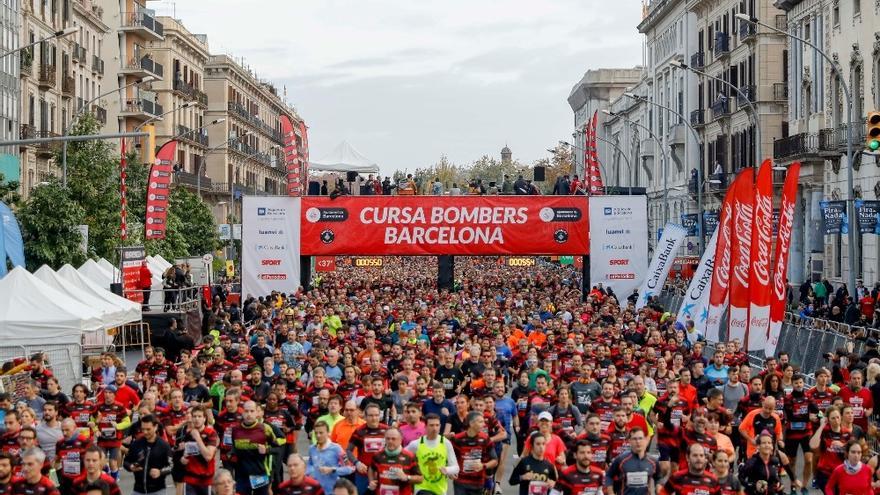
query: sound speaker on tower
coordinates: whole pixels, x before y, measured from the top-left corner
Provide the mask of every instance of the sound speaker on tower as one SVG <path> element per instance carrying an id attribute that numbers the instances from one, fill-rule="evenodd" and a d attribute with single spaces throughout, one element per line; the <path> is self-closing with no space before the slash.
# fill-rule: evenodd
<path id="1" fill-rule="evenodd" d="M 349 182 L 353 182 L 357 181 L 358 173 L 353 171 L 349 171 L 346 175 L 346 181 Z"/>
<path id="2" fill-rule="evenodd" d="M 545 181 L 545 167 L 543 166 L 535 166 L 534 169 L 534 176 L 533 180 L 536 182 L 541 182 Z"/>

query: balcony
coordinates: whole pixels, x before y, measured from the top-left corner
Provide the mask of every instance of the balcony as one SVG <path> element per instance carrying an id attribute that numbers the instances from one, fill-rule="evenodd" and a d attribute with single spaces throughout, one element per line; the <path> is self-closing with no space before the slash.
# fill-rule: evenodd
<path id="1" fill-rule="evenodd" d="M 39 69 L 38 86 L 44 90 L 56 87 L 56 65 L 41 64 Z"/>
<path id="2" fill-rule="evenodd" d="M 27 50 L 23 50 L 20 59 L 20 73 L 22 77 L 27 77 L 32 74 L 33 58 L 32 54 Z"/>
<path id="3" fill-rule="evenodd" d="M 847 132 L 848 126 L 845 124 L 840 124 L 835 128 L 827 129 L 829 135 L 825 137 L 826 141 L 822 149 L 830 152 L 831 155 L 836 156 L 846 152 L 847 144 Z M 858 153 L 865 141 L 865 126 L 863 122 L 856 122 L 853 127 L 852 137 L 854 153 Z"/>
<path id="4" fill-rule="evenodd" d="M 137 99 L 127 99 L 121 113 L 122 117 L 130 117 L 144 121 L 158 117 L 164 113 L 164 110 L 161 104 L 143 98 Z"/>
<path id="5" fill-rule="evenodd" d="M 270 137 L 274 141 L 279 144 L 283 144 L 283 139 L 280 132 L 272 126 L 264 122 L 256 115 L 251 114 L 244 106 L 236 102 L 232 101 L 228 103 L 228 111 L 237 118 L 244 121 Z"/>
<path id="6" fill-rule="evenodd" d="M 193 188 L 195 190 L 206 190 L 210 191 L 214 189 L 214 185 L 210 177 L 202 175 L 200 180 L 196 174 L 183 171 L 179 171 L 174 174 L 175 183 Z"/>
<path id="7" fill-rule="evenodd" d="M 204 147 L 208 146 L 208 135 L 181 125 L 176 125 L 175 136 L 179 139 L 197 145 Z"/>
<path id="8" fill-rule="evenodd" d="M 713 117 L 713 121 L 723 117 L 729 116 L 730 112 L 730 102 L 728 97 L 724 95 L 719 95 L 719 97 L 715 100 L 711 106 Z"/>
<path id="9" fill-rule="evenodd" d="M 61 142 L 45 142 L 36 144 L 37 155 L 48 158 L 54 155 L 56 151 L 60 150 L 61 146 Z M 44 138 L 51 138 L 60 136 L 56 133 L 51 131 L 44 130 L 36 132 L 36 137 L 41 139 Z"/>
<path id="10" fill-rule="evenodd" d="M 775 101 L 787 101 L 789 96 L 788 85 L 785 83 L 773 83 L 773 97 Z"/>
<path id="11" fill-rule="evenodd" d="M 20 124 L 20 139 L 35 139 L 37 134 L 35 126 L 28 124 Z"/>
<path id="12" fill-rule="evenodd" d="M 705 124 L 705 109 L 695 109 L 690 114 L 690 122 L 692 126 L 701 126 Z"/>
<path id="13" fill-rule="evenodd" d="M 803 133 L 799 133 L 783 138 L 774 141 L 774 159 L 791 159 L 817 153 L 819 148 L 819 139 L 817 134 Z"/>
<path id="14" fill-rule="evenodd" d="M 164 67 L 147 56 L 139 58 L 135 56 L 123 67 L 122 72 L 127 75 L 143 78 L 147 76 L 153 76 L 157 79 L 163 79 Z"/>
<path id="15" fill-rule="evenodd" d="M 729 36 L 726 32 L 715 32 L 714 49 L 715 58 L 718 59 L 728 55 L 730 50 L 729 45 Z"/>
<path id="16" fill-rule="evenodd" d="M 148 41 L 162 41 L 164 38 L 164 28 L 162 24 L 154 19 L 152 16 L 143 11 L 139 12 L 126 12 L 122 13 L 122 17 L 123 21 L 119 31 L 136 33 Z"/>
<path id="17" fill-rule="evenodd" d="M 207 95 L 190 84 L 180 79 L 175 78 L 173 82 L 173 90 L 179 93 L 188 100 L 196 102 L 203 106 L 207 106 Z"/>
<path id="18" fill-rule="evenodd" d="M 746 85 L 740 87 L 737 96 L 737 103 L 739 107 L 746 107 L 749 103 L 753 103 L 757 101 L 757 90 L 756 86 L 752 85 Z"/>
<path id="19" fill-rule="evenodd" d="M 739 38 L 741 42 L 744 42 L 755 38 L 757 33 L 756 25 L 750 22 L 748 22 L 744 21 L 740 21 L 739 32 Z"/>
<path id="20" fill-rule="evenodd" d="M 102 125 L 106 125 L 107 121 L 107 113 L 106 109 L 98 105 L 93 105 L 92 109 L 94 114 L 96 118 Z"/>
<path id="21" fill-rule="evenodd" d="M 71 52 L 71 57 L 73 62 L 85 64 L 87 63 L 87 53 L 86 48 L 82 46 L 75 42 Z"/>
<path id="22" fill-rule="evenodd" d="M 212 182 L 211 187 L 211 192 L 223 194 L 228 194 L 231 192 L 230 183 L 226 182 Z"/>
<path id="23" fill-rule="evenodd" d="M 775 17 L 775 25 L 776 29 L 788 32 L 789 29 L 788 26 L 788 19 L 786 14 L 777 14 Z"/>
<path id="24" fill-rule="evenodd" d="M 104 75 L 105 69 L 104 65 L 104 61 L 99 57 L 97 55 L 93 55 L 92 60 L 92 64 L 91 68 L 92 72 L 100 75 Z"/>
<path id="25" fill-rule="evenodd" d="M 68 75 L 63 75 L 62 78 L 62 96 L 68 98 L 72 98 L 75 94 L 75 77 Z"/>
<path id="26" fill-rule="evenodd" d="M 705 52 L 696 52 L 691 57 L 690 66 L 695 69 L 702 70 L 705 66 Z"/>

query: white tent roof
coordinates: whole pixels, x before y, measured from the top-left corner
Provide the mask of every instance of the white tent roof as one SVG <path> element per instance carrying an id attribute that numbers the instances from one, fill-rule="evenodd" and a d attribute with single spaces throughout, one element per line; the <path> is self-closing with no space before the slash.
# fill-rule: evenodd
<path id="1" fill-rule="evenodd" d="M 157 254 L 158 255 L 151 257 L 160 263 L 158 264 L 165 269 L 166 269 L 174 265 L 171 263 L 164 259 L 161 255 Z M 152 258 L 149 256 L 147 256 L 147 260 L 148 259 Z"/>
<path id="2" fill-rule="evenodd" d="M 97 264 L 106 271 L 111 274 L 115 283 L 121 280 L 121 278 L 119 275 L 119 269 L 107 260 L 105 258 L 101 258 L 97 260 Z"/>
<path id="3" fill-rule="evenodd" d="M 110 308 L 110 312 L 107 316 L 107 328 L 111 328 L 141 320 L 141 306 L 137 303 L 117 295 L 99 286 L 81 274 L 70 265 L 66 264 L 56 272 L 57 279 L 70 289 L 75 298 L 79 299 L 78 294 L 93 296 L 96 300 Z"/>
<path id="4" fill-rule="evenodd" d="M 102 328 L 101 316 L 98 312 L 48 285 L 21 267 L 17 267 L 0 281 L 0 337 L 5 341 L 28 342 L 33 341 L 57 343 L 62 342 L 80 342 L 83 333 Z"/>
<path id="5" fill-rule="evenodd" d="M 327 155 L 315 160 L 310 160 L 309 165 L 310 170 L 346 172 L 351 171 L 361 173 L 378 173 L 379 169 L 378 165 L 363 155 L 355 149 L 346 141 L 343 141 Z"/>
<path id="6" fill-rule="evenodd" d="M 93 281 L 99 286 L 108 290 L 113 282 L 113 277 L 112 273 L 108 272 L 92 259 L 89 259 L 79 267 L 78 271 L 87 278 Z"/>

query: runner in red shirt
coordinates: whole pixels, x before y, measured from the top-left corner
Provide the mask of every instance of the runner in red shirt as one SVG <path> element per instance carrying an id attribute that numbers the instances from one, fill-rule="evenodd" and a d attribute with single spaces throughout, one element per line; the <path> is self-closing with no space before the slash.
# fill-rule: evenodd
<path id="1" fill-rule="evenodd" d="M 90 484 L 97 483 L 103 483 L 109 488 L 109 495 L 121 495 L 121 491 L 114 477 L 102 471 L 105 461 L 104 452 L 101 447 L 92 446 L 85 451 L 84 459 L 85 471 L 82 475 L 74 480 L 72 486 L 72 495 L 87 495 L 87 488 Z"/>
<path id="2" fill-rule="evenodd" d="M 415 455 L 402 448 L 402 434 L 395 428 L 390 428 L 385 433 L 385 448 L 373 457 L 368 474 L 370 490 L 379 494 L 412 495 L 413 484 L 422 482 L 422 478 Z"/>
<path id="3" fill-rule="evenodd" d="M 367 475 L 369 467 L 372 463 L 373 457 L 384 450 L 385 444 L 384 436 L 388 426 L 380 422 L 381 413 L 378 405 L 371 404 L 366 407 L 365 414 L 366 423 L 357 428 L 352 434 L 347 449 L 348 458 L 356 466 L 355 481 L 359 493 L 365 493 L 369 484 Z"/>
<path id="4" fill-rule="evenodd" d="M 205 408 L 201 406 L 194 406 L 190 411 L 190 419 L 178 437 L 177 447 L 184 452 L 179 462 L 185 467 L 185 473 L 183 479 L 188 494 L 201 495 L 207 495 L 210 491 L 211 484 L 216 468 L 216 456 L 220 442 L 217 432 L 210 426 L 206 426 L 207 416 Z"/>
<path id="5" fill-rule="evenodd" d="M 659 495 L 717 495 L 721 492 L 718 481 L 715 475 L 705 470 L 708 462 L 707 455 L 707 450 L 699 444 L 691 444 L 687 451 L 687 462 L 688 468 L 677 472 L 670 476 L 665 485 L 660 488 Z"/>
<path id="6" fill-rule="evenodd" d="M 594 455 L 590 443 L 585 440 L 578 440 L 575 455 L 575 464 L 566 468 L 561 472 L 554 488 L 564 495 L 577 495 L 595 493 L 599 493 L 601 488 L 604 484 L 604 469 L 591 464 Z"/>
<path id="7" fill-rule="evenodd" d="M 864 377 L 863 372 L 859 369 L 855 369 L 850 372 L 850 377 L 849 384 L 841 388 L 838 395 L 843 399 L 844 403 L 853 407 L 854 424 L 862 428 L 864 432 L 868 432 L 868 419 L 872 414 L 874 406 L 872 395 L 869 389 L 863 387 L 863 381 Z"/>
<path id="8" fill-rule="evenodd" d="M 302 457 L 298 454 L 293 453 L 289 456 L 287 463 L 289 479 L 280 484 L 275 495 L 324 495 L 324 491 L 319 482 L 312 478 L 305 475 L 306 465 Z M 225 495 L 215 489 L 215 495 Z M 357 493 L 366 493 L 360 491 Z"/>
<path id="9" fill-rule="evenodd" d="M 115 401 L 116 393 L 116 386 L 112 384 L 106 387 L 104 391 L 104 402 L 97 407 L 96 422 L 98 445 L 106 454 L 109 461 L 111 477 L 118 478 L 118 471 L 121 459 L 121 444 L 124 430 L 130 425 L 129 413 L 124 406 Z"/>
<path id="10" fill-rule="evenodd" d="M 22 478 L 15 479 L 12 483 L 11 495 L 60 495 L 59 490 L 55 486 L 41 471 L 46 458 L 45 453 L 37 448 L 32 448 L 22 453 Z"/>
<path id="11" fill-rule="evenodd" d="M 87 401 L 88 391 L 84 384 L 75 384 L 72 390 L 73 401 L 67 403 L 63 408 L 62 415 L 67 418 L 72 418 L 76 423 L 77 427 L 84 428 L 90 427 L 90 425 L 97 412 L 97 404 Z"/>
<path id="12" fill-rule="evenodd" d="M 460 468 L 459 474 L 453 483 L 456 493 L 462 492 L 467 493 L 481 493 L 485 486 L 487 477 L 487 470 L 496 467 L 498 462 L 495 448 L 486 434 L 481 431 L 484 425 L 484 419 L 481 413 L 473 411 L 467 414 L 466 422 L 468 426 L 466 430 L 454 436 L 451 440 Z"/>

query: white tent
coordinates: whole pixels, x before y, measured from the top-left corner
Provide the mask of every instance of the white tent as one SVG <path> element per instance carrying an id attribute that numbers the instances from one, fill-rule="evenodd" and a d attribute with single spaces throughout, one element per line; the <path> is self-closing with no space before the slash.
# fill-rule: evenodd
<path id="1" fill-rule="evenodd" d="M 121 281 L 121 277 L 119 275 L 119 269 L 103 257 L 97 260 L 97 264 L 106 271 L 112 275 L 114 283 Z"/>
<path id="2" fill-rule="evenodd" d="M 310 160 L 309 165 L 310 170 L 325 171 L 369 173 L 379 173 L 379 168 L 377 164 L 363 155 L 355 149 L 346 141 L 343 141 L 327 155 L 316 160 Z"/>
<path id="3" fill-rule="evenodd" d="M 109 290 L 112 283 L 114 282 L 112 273 L 107 271 L 92 259 L 88 259 L 78 269 L 79 272 L 87 278 L 91 280 L 101 287 Z"/>
<path id="4" fill-rule="evenodd" d="M 0 337 L 5 345 L 17 345 L 46 343 L 57 344 L 72 343 L 79 344 L 84 333 L 101 329 L 103 325 L 100 313 L 50 286 L 21 267 L 17 267 L 0 281 Z"/>
<path id="5" fill-rule="evenodd" d="M 58 280 L 71 290 L 78 300 L 77 294 L 90 295 L 110 309 L 107 319 L 107 328 L 117 327 L 127 323 L 141 321 L 141 308 L 139 304 L 128 299 L 119 296 L 106 289 L 104 289 L 82 275 L 71 266 L 66 264 L 55 273 Z"/>
<path id="6" fill-rule="evenodd" d="M 152 257 L 152 258 L 156 260 L 159 264 L 161 266 L 166 270 L 172 266 L 173 266 L 172 263 L 171 263 L 164 259 L 161 255 L 157 254 L 156 256 Z M 151 257 L 147 255 L 147 259 L 150 259 Z"/>

